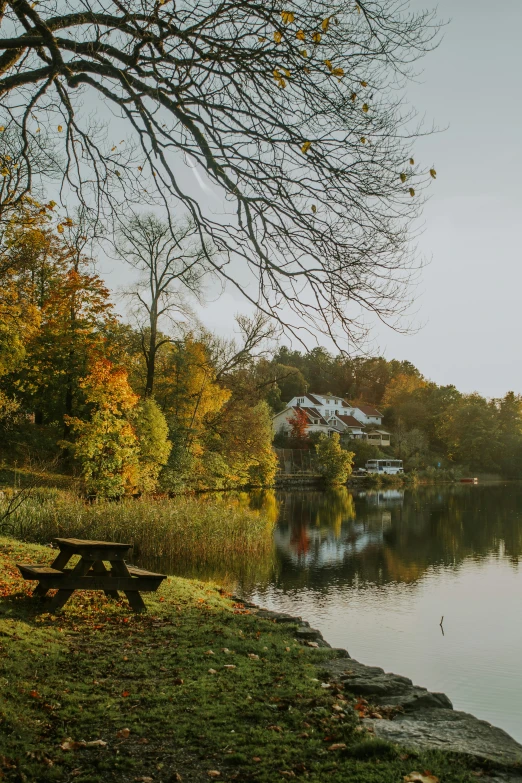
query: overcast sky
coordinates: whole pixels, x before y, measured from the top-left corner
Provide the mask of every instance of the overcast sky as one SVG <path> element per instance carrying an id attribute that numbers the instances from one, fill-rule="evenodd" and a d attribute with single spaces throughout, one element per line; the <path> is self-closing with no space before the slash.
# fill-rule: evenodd
<path id="1" fill-rule="evenodd" d="M 421 327 L 416 333 L 404 336 L 378 325 L 374 333 L 374 350 L 388 357 L 411 360 L 425 376 L 441 384 L 452 383 L 465 392 L 477 391 L 486 396 L 500 396 L 510 389 L 522 394 L 522 363 L 519 347 L 522 337 L 522 274 L 519 231 L 522 181 L 522 108 L 521 104 L 522 48 L 519 41 L 522 28 L 522 0 L 505 0 L 501 7 L 488 0 L 442 0 L 438 5 L 439 17 L 448 21 L 440 47 L 424 59 L 424 71 L 418 83 L 408 87 L 408 99 L 427 120 L 447 130 L 418 142 L 415 158 L 424 164 L 434 164 L 438 174 L 423 216 L 424 229 L 418 247 L 429 263 L 422 272 L 416 304 L 416 318 Z M 222 333 L 231 333 L 234 314 L 249 309 L 235 292 L 228 290 L 199 313 L 206 326 Z M 432 7 L 425 2 L 411 0 L 414 8 Z M 213 198 L 204 184 L 199 197 Z M 109 275 L 109 283 L 117 283 L 117 276 Z"/>

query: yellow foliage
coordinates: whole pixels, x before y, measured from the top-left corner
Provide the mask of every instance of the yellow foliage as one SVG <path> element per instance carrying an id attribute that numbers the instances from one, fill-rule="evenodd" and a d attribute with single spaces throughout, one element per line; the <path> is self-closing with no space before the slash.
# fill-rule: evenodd
<path id="1" fill-rule="evenodd" d="M 305 39 L 305 34 L 304 30 L 301 29 L 296 32 L 296 38 L 302 41 L 306 40 Z"/>
<path id="2" fill-rule="evenodd" d="M 311 146 L 311 142 L 309 141 L 305 141 L 307 142 L 304 142 L 301 148 L 302 153 L 306 154 L 310 148 Z"/>
<path id="3" fill-rule="evenodd" d="M 415 190 L 413 188 L 409 188 L 409 193 L 411 197 L 414 197 L 415 195 Z"/>
<path id="4" fill-rule="evenodd" d="M 291 12 L 286 11 L 282 11 L 281 14 L 282 20 L 285 25 L 287 25 L 293 22 L 295 18 L 294 14 Z"/>
<path id="5" fill-rule="evenodd" d="M 317 32 L 315 32 L 312 36 L 312 41 L 317 44 L 321 41 L 321 33 Z"/>
<path id="6" fill-rule="evenodd" d="M 322 31 L 326 33 L 329 27 L 330 22 L 330 18 L 328 17 L 323 20 L 321 24 Z"/>
<path id="7" fill-rule="evenodd" d="M 273 35 L 275 43 L 280 43 L 282 39 L 282 35 L 281 32 L 277 31 L 275 31 Z"/>
<path id="8" fill-rule="evenodd" d="M 436 177 L 436 170 L 433 168 L 431 168 L 429 174 L 430 172 L 431 177 L 435 179 Z"/>

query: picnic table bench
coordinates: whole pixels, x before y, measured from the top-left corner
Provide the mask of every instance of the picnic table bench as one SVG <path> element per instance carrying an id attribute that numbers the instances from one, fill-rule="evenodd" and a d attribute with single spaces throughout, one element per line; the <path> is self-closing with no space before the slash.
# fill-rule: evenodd
<path id="1" fill-rule="evenodd" d="M 128 544 L 68 538 L 57 538 L 52 541 L 57 544 L 60 551 L 51 565 L 25 564 L 16 564 L 25 580 L 38 580 L 38 584 L 33 591 L 33 595 L 44 597 L 50 589 L 58 589 L 50 602 L 48 610 L 53 612 L 64 606 L 75 590 L 103 590 L 108 597 L 119 599 L 118 591 L 123 591 L 127 598 L 132 609 L 136 612 L 147 610 L 139 591 L 156 591 L 166 576 L 129 565 L 124 561 L 132 547 Z M 74 555 L 80 555 L 80 559 L 73 568 L 64 568 Z M 108 561 L 110 569 L 105 566 Z"/>

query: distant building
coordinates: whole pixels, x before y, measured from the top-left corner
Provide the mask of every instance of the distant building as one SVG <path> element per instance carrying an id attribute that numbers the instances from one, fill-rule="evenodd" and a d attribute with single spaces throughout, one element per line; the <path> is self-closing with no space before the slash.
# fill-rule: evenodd
<path id="1" fill-rule="evenodd" d="M 345 433 L 356 439 L 363 439 L 375 445 L 382 446 L 390 446 L 390 433 L 381 427 L 383 415 L 380 411 L 371 405 L 361 404 L 356 406 L 335 395 L 307 394 L 295 397 L 289 401 L 286 408 L 273 417 L 273 425 L 274 433 L 282 432 L 289 433 L 290 427 L 289 420 L 294 416 L 298 407 L 304 411 L 308 420 L 307 433 L 322 432 L 328 436 L 335 432 L 341 434 Z"/>

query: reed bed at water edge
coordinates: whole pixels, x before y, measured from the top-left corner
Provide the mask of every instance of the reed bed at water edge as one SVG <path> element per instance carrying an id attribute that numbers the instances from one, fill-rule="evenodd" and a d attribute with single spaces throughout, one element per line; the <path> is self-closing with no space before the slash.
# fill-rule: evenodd
<path id="1" fill-rule="evenodd" d="M 88 504 L 73 492 L 54 489 L 39 489 L 33 491 L 3 524 L 4 531 L 19 539 L 39 543 L 49 543 L 53 537 L 71 537 L 120 541 L 133 544 L 135 555 L 145 560 L 164 558 L 170 562 L 187 564 L 212 563 L 230 559 L 266 556 L 271 551 L 273 522 L 262 510 L 252 510 L 238 500 L 216 496 L 180 496 L 173 498 L 156 498 L 125 499 L 118 502 L 100 501 Z M 7 491 L 0 500 L 0 520 L 10 498 Z"/>

